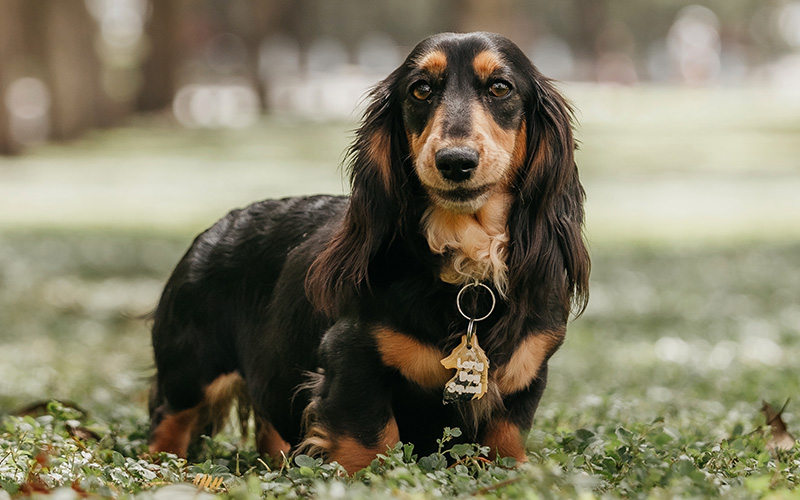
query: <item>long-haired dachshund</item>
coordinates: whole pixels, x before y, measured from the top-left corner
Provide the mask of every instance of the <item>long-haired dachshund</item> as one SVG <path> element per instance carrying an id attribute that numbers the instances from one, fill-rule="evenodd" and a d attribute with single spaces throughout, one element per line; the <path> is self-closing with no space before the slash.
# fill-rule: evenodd
<path id="1" fill-rule="evenodd" d="M 587 301 L 590 260 L 582 235 L 584 193 L 575 163 L 571 108 L 549 79 L 543 77 L 514 43 L 494 33 L 436 34 L 417 45 L 402 65 L 375 87 L 349 153 L 350 197 L 320 196 L 263 201 L 232 212 L 197 237 L 170 277 L 157 308 L 152 333 L 157 375 L 151 395 L 151 452 L 166 451 L 185 456 L 192 439 L 202 432 L 214 432 L 236 394 L 245 393 L 256 414 L 256 444 L 260 452 L 276 457 L 296 449 L 318 453 L 354 472 L 400 441 L 413 443 L 420 454 L 433 452 L 445 426 L 462 428 L 461 440 L 489 446 L 493 455 L 525 460 L 525 439 L 546 383 L 548 359 L 563 341 L 569 314 L 582 311 Z"/>

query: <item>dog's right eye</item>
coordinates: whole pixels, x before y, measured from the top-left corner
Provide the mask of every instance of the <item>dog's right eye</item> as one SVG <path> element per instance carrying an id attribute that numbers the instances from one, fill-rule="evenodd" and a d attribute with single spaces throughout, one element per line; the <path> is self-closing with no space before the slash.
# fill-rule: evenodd
<path id="1" fill-rule="evenodd" d="M 423 101 L 427 100 L 432 94 L 432 89 L 429 84 L 425 81 L 421 81 L 414 84 L 411 90 L 413 97 L 418 100 Z"/>

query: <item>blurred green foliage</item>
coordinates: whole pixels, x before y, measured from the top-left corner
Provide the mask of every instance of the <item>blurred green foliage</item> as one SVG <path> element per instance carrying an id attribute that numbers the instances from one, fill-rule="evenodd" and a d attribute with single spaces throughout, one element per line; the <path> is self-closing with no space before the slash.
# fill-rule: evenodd
<path id="1" fill-rule="evenodd" d="M 388 454 L 394 458 L 351 481 L 342 481 L 330 466 L 298 464 L 288 469 L 267 471 L 254 457 L 252 443 L 237 447 L 238 437 L 231 430 L 204 445 L 202 455 L 219 465 L 234 498 L 307 496 L 335 497 L 341 489 L 359 498 L 386 497 L 399 488 L 411 495 L 438 491 L 447 496 L 476 493 L 524 499 L 533 490 L 544 498 L 592 493 L 615 497 L 719 496 L 748 499 L 797 487 L 800 470 L 800 448 L 775 458 L 766 451 L 760 404 L 762 397 L 778 404 L 800 393 L 797 294 L 800 288 L 800 244 L 761 244 L 744 247 L 685 249 L 655 247 L 605 247 L 594 250 L 593 300 L 585 315 L 572 324 L 567 341 L 552 361 L 550 381 L 528 443 L 532 463 L 514 472 L 476 460 L 452 470 L 420 457 L 414 460 L 401 447 Z M 34 401 L 54 398 L 76 400 L 89 416 L 65 410 L 48 417 L 5 418 L 0 444 L 0 477 L 8 490 L 23 484 L 35 466 L 49 487 L 76 484 L 101 496 L 144 490 L 190 479 L 199 471 L 169 459 L 156 466 L 138 460 L 145 448 L 147 376 L 151 373 L 147 322 L 138 317 L 155 304 L 162 282 L 188 242 L 184 239 L 150 235 L 14 233 L 0 237 L 0 320 L 4 359 L 0 366 L 0 406 L 8 412 Z M 68 438 L 68 419 L 105 437 L 86 448 Z M 784 417 L 791 431 L 800 425 L 796 407 L 791 401 Z M 51 458 L 46 467 L 36 466 L 37 449 Z M 506 487 L 492 486 L 508 479 Z"/>

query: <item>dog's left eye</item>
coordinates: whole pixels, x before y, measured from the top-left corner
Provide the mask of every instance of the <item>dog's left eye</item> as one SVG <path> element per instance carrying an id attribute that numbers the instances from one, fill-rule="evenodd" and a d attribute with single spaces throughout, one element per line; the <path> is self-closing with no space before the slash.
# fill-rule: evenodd
<path id="1" fill-rule="evenodd" d="M 510 84 L 504 81 L 496 81 L 489 86 L 489 92 L 492 96 L 497 97 L 504 97 L 510 93 L 511 89 Z"/>

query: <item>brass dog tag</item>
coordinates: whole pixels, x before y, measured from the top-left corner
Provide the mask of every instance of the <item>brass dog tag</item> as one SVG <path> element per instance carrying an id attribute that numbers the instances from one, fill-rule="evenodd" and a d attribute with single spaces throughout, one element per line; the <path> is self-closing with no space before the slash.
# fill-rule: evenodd
<path id="1" fill-rule="evenodd" d="M 441 360 L 441 364 L 448 369 L 457 369 L 456 375 L 445 384 L 443 395 L 443 405 L 456 401 L 467 401 L 481 398 L 488 391 L 488 379 L 489 361 L 484 351 L 478 344 L 477 336 L 473 335 L 469 345 L 466 333 L 462 338 L 461 343 L 445 358 Z"/>

